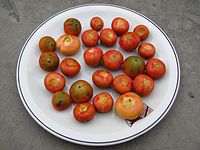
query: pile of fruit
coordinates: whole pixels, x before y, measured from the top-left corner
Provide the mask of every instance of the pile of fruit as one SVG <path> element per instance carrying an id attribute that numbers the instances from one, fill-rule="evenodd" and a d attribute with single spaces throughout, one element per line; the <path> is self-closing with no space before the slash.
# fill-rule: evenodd
<path id="1" fill-rule="evenodd" d="M 39 47 L 42 53 L 39 59 L 39 66 L 45 71 L 49 72 L 44 79 L 44 85 L 49 92 L 53 93 L 52 100 L 52 104 L 55 109 L 60 111 L 67 109 L 73 102 L 77 105 L 73 109 L 73 114 L 76 120 L 83 122 L 91 120 L 94 116 L 96 111 L 101 113 L 105 113 L 111 111 L 113 104 L 117 115 L 124 119 L 128 119 L 130 120 L 137 119 L 143 111 L 144 107 L 142 98 L 140 97 L 149 95 L 154 90 L 154 80 L 162 77 L 166 71 L 166 67 L 163 61 L 157 58 L 152 58 L 156 52 L 156 49 L 152 43 L 142 42 L 149 37 L 149 29 L 144 25 L 139 25 L 134 28 L 133 32 L 128 32 L 129 28 L 129 23 L 126 19 L 119 17 L 113 19 L 111 26 L 111 28 L 104 28 L 104 21 L 99 17 L 93 17 L 90 22 L 91 29 L 84 31 L 81 36 L 82 43 L 89 48 L 84 51 L 83 56 L 85 63 L 89 66 L 94 68 L 102 64 L 107 70 L 95 70 L 92 76 L 92 80 L 97 87 L 102 89 L 111 88 L 121 95 L 119 97 L 115 102 L 109 92 L 103 92 L 98 94 L 93 97 L 93 88 L 90 83 L 81 79 L 73 83 L 69 89 L 69 94 L 63 90 L 66 84 L 65 76 L 70 78 L 75 76 L 81 71 L 81 66 L 78 61 L 71 57 L 70 56 L 80 50 L 81 43 L 78 36 L 81 32 L 82 29 L 81 24 L 76 18 L 68 18 L 64 23 L 64 30 L 65 34 L 61 36 L 55 41 L 52 37 L 48 36 L 42 37 L 39 41 Z M 138 48 L 138 56 L 130 56 L 125 59 L 120 51 L 111 49 L 104 52 L 98 45 L 99 40 L 100 38 L 100 43 L 107 47 L 112 47 L 117 41 L 118 36 L 119 38 L 119 44 L 122 50 L 130 53 Z M 60 59 L 55 52 L 56 48 L 62 55 L 69 56 L 65 58 L 60 62 Z M 112 72 L 121 69 L 125 72 L 114 77 L 113 77 Z M 62 73 L 54 72 L 59 68 Z M 145 60 L 147 61 L 145 65 Z"/>

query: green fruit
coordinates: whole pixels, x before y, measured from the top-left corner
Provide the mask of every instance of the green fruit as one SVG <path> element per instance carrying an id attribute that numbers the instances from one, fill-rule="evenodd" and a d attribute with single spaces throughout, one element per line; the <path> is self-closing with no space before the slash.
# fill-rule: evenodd
<path id="1" fill-rule="evenodd" d="M 60 91 L 55 93 L 54 94 L 52 100 L 52 104 L 55 109 L 58 110 L 63 110 L 69 107 L 70 106 L 72 101 L 69 95 L 66 93 L 62 91 Z"/>
<path id="2" fill-rule="evenodd" d="M 83 80 L 79 80 L 75 82 L 71 85 L 69 92 L 70 92 L 70 95 L 72 99 L 75 103 L 81 103 L 88 102 L 90 100 L 93 95 L 93 89 L 91 85 L 86 81 Z"/>
<path id="3" fill-rule="evenodd" d="M 134 79 L 136 75 L 143 73 L 145 69 L 145 63 L 143 58 L 139 56 L 130 56 L 128 57 L 127 57 L 123 63 L 123 70 L 125 73 L 126 74 L 132 78 L 133 79 Z"/>
<path id="4" fill-rule="evenodd" d="M 39 59 L 39 64 L 41 68 L 45 71 L 51 72 L 56 70 L 58 68 L 59 62 L 59 57 L 55 54 L 57 53 L 51 52 L 46 52 L 42 53 Z"/>

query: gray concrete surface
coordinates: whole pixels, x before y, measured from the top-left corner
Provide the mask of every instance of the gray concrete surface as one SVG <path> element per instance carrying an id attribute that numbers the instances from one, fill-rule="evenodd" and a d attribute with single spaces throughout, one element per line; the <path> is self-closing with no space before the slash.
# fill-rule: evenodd
<path id="1" fill-rule="evenodd" d="M 196 150 L 200 149 L 200 68 L 199 62 L 200 58 L 200 0 L 115 0 L 108 1 L 104 0 L 59 0 L 55 1 L 51 0 L 0 0 L 0 87 L 0 150 L 54 150 L 71 149 L 75 150 L 80 149 L 121 149 L 126 150 L 130 149 L 139 150 Z M 174 105 L 167 115 L 157 126 L 147 133 L 129 142 L 114 146 L 100 148 L 96 147 L 90 147 L 82 146 L 70 143 L 57 138 L 42 129 L 27 113 L 20 99 L 17 91 L 15 78 L 16 62 L 21 49 L 26 39 L 29 35 L 42 21 L 60 10 L 81 4 L 90 3 L 96 2 L 111 3 L 131 8 L 147 16 L 158 24 L 169 36 L 176 48 L 180 60 L 181 68 L 181 82 L 179 92 Z"/>

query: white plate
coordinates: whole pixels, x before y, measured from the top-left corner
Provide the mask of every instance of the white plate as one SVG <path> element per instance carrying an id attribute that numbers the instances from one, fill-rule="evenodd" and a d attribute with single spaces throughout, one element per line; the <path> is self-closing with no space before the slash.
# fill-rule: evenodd
<path id="1" fill-rule="evenodd" d="M 155 126 L 166 114 L 172 105 L 174 101 L 178 91 L 180 80 L 180 70 L 179 61 L 175 49 L 167 36 L 160 27 L 148 18 L 139 13 L 124 7 L 102 4 L 93 4 L 91 5 L 83 5 L 64 10 L 52 16 L 39 25 L 28 38 L 23 47 L 19 56 L 16 73 L 18 90 L 22 101 L 26 109 L 33 119 L 42 127 L 49 132 L 58 137 L 71 142 L 86 145 L 100 146 L 118 144 L 135 138 L 143 134 Z M 38 66 L 38 59 L 41 53 L 38 46 L 38 42 L 41 37 L 45 35 L 49 35 L 56 39 L 61 35 L 64 34 L 63 27 L 63 22 L 68 18 L 73 17 L 78 19 L 82 25 L 82 31 L 90 28 L 89 21 L 94 16 L 99 16 L 103 19 L 105 24 L 104 27 L 110 27 L 113 18 L 120 16 L 125 18 L 129 21 L 130 25 L 129 31 L 132 31 L 135 26 L 139 24 L 144 24 L 150 29 L 150 35 L 146 41 L 154 44 L 157 51 L 155 57 L 159 58 L 165 62 L 167 70 L 165 76 L 161 79 L 155 81 L 155 89 L 151 95 L 143 98 L 144 102 L 154 110 L 146 117 L 134 123 L 132 127 L 130 127 L 126 124 L 125 120 L 121 119 L 115 114 L 114 110 L 108 113 L 102 114 L 96 113 L 94 119 L 86 123 L 78 123 L 73 117 L 72 111 L 74 104 L 67 110 L 60 112 L 54 110 L 51 104 L 51 100 L 52 94 L 45 89 L 43 84 L 43 80 L 47 72 L 45 72 Z M 67 92 L 73 82 L 79 79 L 83 79 L 88 81 L 94 86 L 94 95 L 104 90 L 95 87 L 91 79 L 91 75 L 95 69 L 103 68 L 102 66 L 97 68 L 91 68 L 85 65 L 82 55 L 86 47 L 82 45 L 80 51 L 72 57 L 78 60 L 81 65 L 81 72 L 75 77 L 71 79 L 67 78 L 67 84 L 65 90 Z M 112 49 L 118 49 L 123 53 L 124 57 L 131 55 L 137 55 L 137 50 L 131 53 L 127 53 L 120 49 L 117 43 Z M 111 89 L 105 90 L 111 93 L 115 100 L 116 100 L 119 95 Z M 110 49 L 99 45 L 104 51 Z M 117 71 L 112 73 L 115 75 L 123 72 L 121 71 Z M 58 54 L 61 59 L 65 56 Z"/>

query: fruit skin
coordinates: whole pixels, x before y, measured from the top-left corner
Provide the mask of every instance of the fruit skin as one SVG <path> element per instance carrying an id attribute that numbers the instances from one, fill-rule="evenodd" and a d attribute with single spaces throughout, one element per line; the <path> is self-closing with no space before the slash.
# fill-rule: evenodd
<path id="1" fill-rule="evenodd" d="M 114 18 L 111 25 L 113 30 L 114 30 L 115 33 L 119 36 L 127 32 L 129 28 L 129 24 L 127 20 L 123 18 L 119 17 L 115 18 Z"/>
<path id="2" fill-rule="evenodd" d="M 116 42 L 117 40 L 117 36 L 115 32 L 111 29 L 110 28 L 106 28 L 102 30 L 101 29 L 100 36 L 100 40 L 102 44 L 108 47 L 109 47 L 113 46 Z"/>
<path id="3" fill-rule="evenodd" d="M 92 78 L 93 82 L 97 87 L 102 88 L 108 88 L 111 84 L 113 80 L 113 77 L 111 73 L 105 70 L 97 70 L 93 73 Z"/>
<path id="4" fill-rule="evenodd" d="M 132 79 L 128 76 L 124 74 L 120 74 L 116 76 L 115 76 L 113 80 L 112 85 L 113 88 L 117 93 L 122 94 L 129 92 L 132 90 L 132 84 L 133 86 L 132 82 Z"/>
<path id="5" fill-rule="evenodd" d="M 134 79 L 135 76 L 144 72 L 145 68 L 145 63 L 143 58 L 139 56 L 131 56 L 127 57 L 123 63 L 123 70 L 125 73 L 126 74 L 133 79 Z"/>
<path id="6" fill-rule="evenodd" d="M 62 91 L 64 88 L 66 84 L 66 80 L 65 80 L 64 76 L 59 73 L 55 72 L 52 72 L 46 75 L 44 80 L 44 84 L 46 88 L 49 92 L 55 93 L 59 91 Z"/>
<path id="7" fill-rule="evenodd" d="M 73 77 L 79 73 L 81 69 L 81 67 L 79 63 L 75 59 L 71 58 L 66 58 L 64 59 L 63 59 L 60 65 L 60 69 L 63 74 L 69 77 Z"/>
<path id="8" fill-rule="evenodd" d="M 93 27 L 91 28 L 97 31 L 99 31 L 103 28 L 104 24 L 103 20 L 99 17 L 93 17 L 90 22 L 90 26 Z"/>
<path id="9" fill-rule="evenodd" d="M 80 34 L 81 30 L 81 27 L 82 29 L 80 21 L 74 18 L 70 18 L 68 19 L 64 22 L 64 32 L 67 34 L 78 36 Z"/>
<path id="10" fill-rule="evenodd" d="M 56 47 L 59 51 L 61 54 L 66 55 L 72 55 L 74 54 L 79 50 L 80 46 L 80 42 L 79 38 L 73 35 L 66 34 L 61 36 L 60 36 L 56 42 Z"/>
<path id="11" fill-rule="evenodd" d="M 140 74 L 136 76 L 133 82 L 133 85 L 135 92 L 141 96 L 146 96 L 148 95 L 153 91 L 154 87 L 154 80 L 150 77 L 148 75 L 142 74 Z"/>
<path id="12" fill-rule="evenodd" d="M 128 52 L 131 52 L 137 48 L 140 42 L 140 40 L 139 36 L 135 33 L 131 32 L 128 32 L 124 34 L 120 37 L 119 44 L 122 49 Z"/>
<path id="13" fill-rule="evenodd" d="M 98 66 L 101 62 L 101 60 L 103 56 L 103 52 L 101 48 L 95 47 L 90 47 L 92 48 L 87 48 L 89 49 L 85 50 L 84 55 L 84 59 L 85 63 L 89 66 L 94 67 Z"/>
<path id="14" fill-rule="evenodd" d="M 95 109 L 93 105 L 94 104 L 86 103 L 80 103 L 82 104 L 78 104 L 74 107 L 73 112 L 74 117 L 77 121 L 82 122 L 90 121 L 92 118 L 93 120 L 93 118 L 95 114 Z"/>
<path id="15" fill-rule="evenodd" d="M 114 101 L 111 95 L 107 92 L 103 92 L 98 94 L 93 98 L 93 104 L 95 108 L 98 112 L 103 112 L 101 113 L 109 112 L 112 108 Z"/>
<path id="16" fill-rule="evenodd" d="M 56 43 L 54 39 L 52 37 L 48 36 L 46 36 L 42 37 L 39 41 L 39 47 L 42 53 L 43 52 L 54 52 L 55 51 Z"/>
<path id="17" fill-rule="evenodd" d="M 39 60 L 39 64 L 41 68 L 45 71 L 51 72 L 56 70 L 58 68 L 59 62 L 60 61 L 58 56 L 57 56 L 55 52 L 44 52 L 40 55 Z"/>
<path id="18" fill-rule="evenodd" d="M 54 93 L 54 94 L 52 98 L 52 104 L 55 109 L 59 111 L 61 111 L 66 109 L 70 106 L 72 101 L 70 97 L 66 92 L 61 91 Z"/>
<path id="19" fill-rule="evenodd" d="M 93 95 L 93 89 L 92 87 L 87 81 L 83 80 L 79 80 L 75 82 L 71 85 L 69 92 L 71 97 L 73 101 L 73 102 L 78 103 L 84 103 L 89 101 Z"/>
<path id="20" fill-rule="evenodd" d="M 120 69 L 122 65 L 123 61 L 123 56 L 119 51 L 115 50 L 108 50 L 108 51 L 104 53 L 102 60 L 103 63 L 106 68 L 113 71 Z"/>
<path id="21" fill-rule="evenodd" d="M 93 47 L 97 45 L 98 44 L 98 40 L 99 38 L 98 34 L 96 30 L 90 29 L 91 30 L 87 30 L 83 32 L 81 38 L 82 36 L 82 41 L 85 46 L 89 47 Z"/>
<path id="22" fill-rule="evenodd" d="M 148 60 L 146 66 L 146 73 L 151 77 L 154 79 L 158 79 L 164 76 L 164 75 L 166 71 L 166 67 L 163 61 L 159 59 L 155 58 L 152 58 Z"/>
<path id="23" fill-rule="evenodd" d="M 148 38 L 149 34 L 149 32 L 148 28 L 144 25 L 139 25 L 135 27 L 133 31 L 135 33 L 139 35 L 137 36 L 139 36 L 141 41 L 143 41 Z"/>
<path id="24" fill-rule="evenodd" d="M 139 117 L 142 113 L 144 109 L 143 102 L 140 96 L 137 94 L 133 92 L 129 92 L 127 93 L 126 93 L 120 96 L 117 100 L 115 104 L 115 108 L 116 114 L 120 117 L 124 119 L 133 120 Z"/>
<path id="25" fill-rule="evenodd" d="M 148 43 L 144 43 L 140 44 L 140 46 L 138 48 L 138 54 L 142 57 L 146 59 L 153 57 L 155 55 L 155 51 L 156 51 L 154 46 L 152 45 L 154 44 Z"/>

